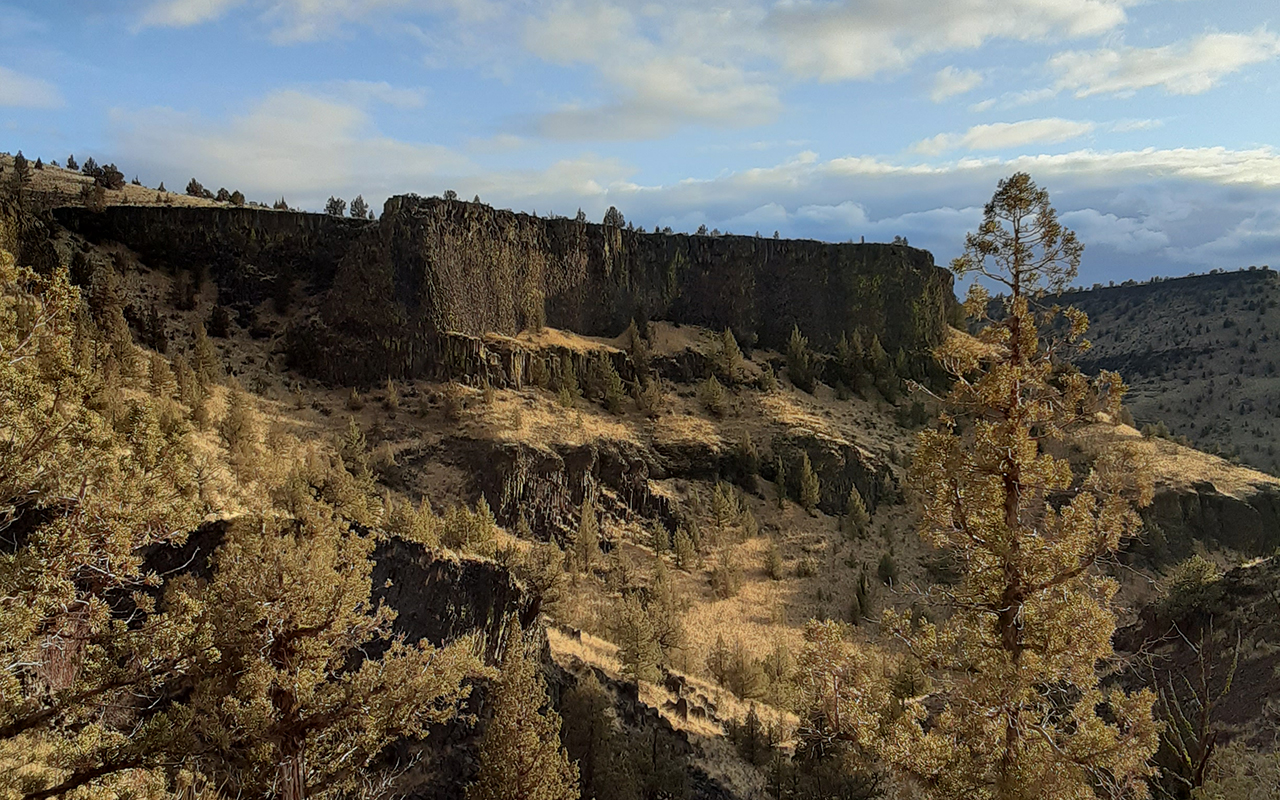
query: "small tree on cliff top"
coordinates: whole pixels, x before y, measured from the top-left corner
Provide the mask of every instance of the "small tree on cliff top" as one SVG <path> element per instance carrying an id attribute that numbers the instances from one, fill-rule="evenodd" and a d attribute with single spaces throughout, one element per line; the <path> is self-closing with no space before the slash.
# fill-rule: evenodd
<path id="1" fill-rule="evenodd" d="M 1068 462 L 1043 448 L 1102 407 L 1116 412 L 1125 387 L 1116 374 L 1104 372 L 1092 383 L 1062 360 L 1058 347 L 1080 341 L 1088 320 L 1079 310 L 1038 307 L 1044 292 L 1062 290 L 1076 274 L 1083 246 L 1058 223 L 1047 194 L 1021 172 L 1000 183 L 977 233 L 967 235 L 965 251 L 951 266 L 958 275 L 976 274 L 1004 286 L 1008 293 L 1000 320 L 985 319 L 989 295 L 975 282 L 965 306 L 970 314 L 987 323 L 977 337 L 952 336 L 935 354 L 956 380 L 938 427 L 920 433 L 912 474 L 921 507 L 921 534 L 931 545 L 952 550 L 964 572 L 960 583 L 938 593 L 954 613 L 941 625 L 887 614 L 886 624 L 938 676 L 942 712 L 931 715 L 918 703 L 895 721 L 885 758 L 933 798 L 1094 798 L 1098 786 L 1110 797 L 1143 796 L 1157 737 L 1150 690 L 1131 695 L 1117 687 L 1101 688 L 1097 665 L 1111 656 L 1115 617 L 1109 604 L 1118 586 L 1095 567 L 1141 527 L 1133 502 L 1148 503 L 1153 493 L 1149 475 L 1128 452 L 1104 452 L 1084 478 L 1075 478 Z M 1070 330 L 1062 343 L 1046 342 L 1038 330 L 1061 313 Z"/>

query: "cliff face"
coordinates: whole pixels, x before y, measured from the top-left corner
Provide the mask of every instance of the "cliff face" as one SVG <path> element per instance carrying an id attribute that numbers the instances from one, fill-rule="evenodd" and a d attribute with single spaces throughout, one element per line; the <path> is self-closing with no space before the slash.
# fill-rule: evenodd
<path id="1" fill-rule="evenodd" d="M 186 269 L 199 278 L 212 278 L 219 286 L 219 301 L 225 305 L 256 305 L 271 297 L 285 296 L 294 286 L 312 293 L 329 289 L 338 264 L 362 231 L 372 223 L 326 215 L 230 207 L 204 208 L 146 206 L 112 206 L 99 213 L 76 207 L 57 208 L 51 213 L 60 224 L 94 242 L 117 241 L 133 249 L 148 266 L 174 273 Z"/>
<path id="2" fill-rule="evenodd" d="M 94 241 L 115 240 L 135 250 L 148 265 L 174 271 L 185 268 L 217 280 L 222 304 L 257 304 L 296 285 L 321 296 L 319 317 L 301 326 L 290 340 L 294 364 L 317 377 L 339 382 L 372 382 L 390 375 L 414 376 L 438 373 L 449 334 L 511 333 L 544 324 L 588 335 L 618 335 L 632 319 L 660 319 L 732 330 L 745 345 L 782 348 L 797 323 L 816 349 L 829 350 L 842 334 L 860 330 L 879 336 L 888 351 L 919 352 L 940 338 L 953 300 L 951 274 L 935 266 L 928 252 L 895 245 L 853 245 L 734 236 L 714 237 L 639 233 L 564 219 L 547 220 L 476 204 L 410 197 L 391 198 L 377 223 L 308 214 L 239 208 L 112 207 L 101 213 L 66 207 L 53 212 L 60 223 Z"/>
<path id="3" fill-rule="evenodd" d="M 378 226 L 365 232 L 341 262 L 319 319 L 304 335 L 295 337 L 295 360 L 323 378 L 359 382 L 430 373 L 439 356 L 443 332 L 512 334 L 541 323 L 587 335 L 616 336 L 634 319 L 662 319 L 717 329 L 730 328 L 748 346 L 782 347 L 797 323 L 817 349 L 830 349 L 842 334 L 860 329 L 879 336 L 888 350 L 921 351 L 941 337 L 953 297 L 950 273 L 935 267 L 928 252 L 892 245 L 842 245 L 736 236 L 713 237 L 640 233 L 565 219 L 546 220 L 475 204 L 399 196 L 388 201 Z"/>

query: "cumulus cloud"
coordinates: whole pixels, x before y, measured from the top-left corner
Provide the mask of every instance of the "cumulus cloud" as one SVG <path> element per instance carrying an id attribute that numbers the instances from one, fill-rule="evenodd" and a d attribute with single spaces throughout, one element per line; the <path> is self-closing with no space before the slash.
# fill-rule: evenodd
<path id="1" fill-rule="evenodd" d="M 633 164 L 583 151 L 520 170 L 510 169 L 504 154 L 475 145 L 459 150 L 430 143 L 398 140 L 380 131 L 366 106 L 336 97 L 294 90 L 272 93 L 241 113 L 221 122 L 164 109 L 120 111 L 113 118 L 113 157 L 147 175 L 179 186 L 193 175 L 206 183 L 236 188 L 263 200 L 284 195 L 293 203 L 317 209 L 331 193 L 349 198 L 358 192 L 375 202 L 395 192 L 437 193 L 449 187 L 502 207 L 570 214 L 580 206 L 595 220 L 614 204 L 638 224 L 691 230 L 702 224 L 747 235 L 756 231 L 836 241 L 887 241 L 898 235 L 932 251 L 940 264 L 958 254 L 965 232 L 975 228 L 997 182 L 1015 171 L 1027 171 L 1051 193 L 1065 223 L 1077 230 L 1087 246 L 1082 282 L 1175 273 L 1192 263 L 1204 268 L 1280 262 L 1279 216 L 1258 211 L 1280 207 L 1280 153 L 1273 149 L 1186 148 L 1107 151 L 1080 149 L 1061 154 L 962 158 L 948 162 L 915 163 L 863 156 L 824 158 L 811 150 L 753 168 L 656 185 L 637 184 Z"/>
<path id="2" fill-rule="evenodd" d="M 951 97 L 966 93 L 980 86 L 984 79 L 982 74 L 975 70 L 962 70 L 952 66 L 948 66 L 936 73 L 930 98 L 934 103 L 939 103 Z"/>
<path id="3" fill-rule="evenodd" d="M 156 0 L 144 9 L 139 22 L 139 27 L 188 27 L 216 20 L 232 9 L 243 4 L 246 0 Z"/>
<path id="4" fill-rule="evenodd" d="M 684 124 L 698 124 L 719 127 L 739 127 L 768 123 L 782 109 L 777 89 L 768 79 L 745 68 L 724 49 L 724 41 L 717 42 L 698 32 L 724 29 L 729 40 L 748 35 L 749 25 L 717 21 L 715 10 L 646 8 L 638 15 L 621 6 L 599 0 L 578 0 L 557 4 L 545 14 L 528 19 L 523 36 L 527 50 L 545 60 L 562 65 L 586 64 L 594 69 L 603 87 L 603 99 L 566 103 L 536 120 L 535 127 L 542 135 L 558 139 L 639 139 L 659 137 Z"/>
<path id="5" fill-rule="evenodd" d="M 1271 60 L 1280 55 L 1280 37 L 1262 28 L 1250 34 L 1209 33 L 1178 44 L 1151 48 L 1105 48 L 1089 51 L 1068 51 L 1052 56 L 1047 65 L 1058 74 L 1057 87 L 1083 97 L 1100 94 L 1128 95 L 1145 88 L 1160 87 L 1170 94 L 1191 95 L 1206 92 L 1227 76 L 1250 65 Z"/>
<path id="6" fill-rule="evenodd" d="M 1010 123 L 996 123 L 973 126 L 963 134 L 945 133 L 917 142 L 912 149 L 917 152 L 928 155 L 936 155 L 959 148 L 971 150 L 1003 150 L 1033 144 L 1055 144 L 1089 134 L 1096 129 L 1096 124 L 1086 121 L 1077 121 L 1058 118 L 1043 118 L 1026 120 Z"/>
<path id="7" fill-rule="evenodd" d="M 990 39 L 1034 40 L 1052 35 L 1074 37 L 1098 35 L 1119 27 L 1126 19 L 1123 2 L 1116 0 L 958 0 L 942 3 L 919 0 L 846 0 L 834 3 L 793 2 L 780 5 L 771 16 L 770 24 L 778 33 L 781 62 L 794 74 L 826 81 L 860 79 L 905 68 L 928 53 L 975 49 Z"/>
<path id="8" fill-rule="evenodd" d="M 451 12 L 465 20 L 478 20 L 492 18 L 499 11 L 495 0 L 153 0 L 143 11 L 137 23 L 138 28 L 157 27 L 189 27 L 217 20 L 236 8 L 247 6 L 255 10 L 259 19 L 267 25 L 271 39 L 282 44 L 320 39 L 340 33 L 344 24 L 365 20 L 377 14 L 395 11 L 413 11 L 423 13 Z"/>
<path id="9" fill-rule="evenodd" d="M 64 101 L 57 87 L 44 80 L 28 76 L 10 69 L 0 66 L 0 107 L 35 108 L 57 108 L 64 105 Z"/>

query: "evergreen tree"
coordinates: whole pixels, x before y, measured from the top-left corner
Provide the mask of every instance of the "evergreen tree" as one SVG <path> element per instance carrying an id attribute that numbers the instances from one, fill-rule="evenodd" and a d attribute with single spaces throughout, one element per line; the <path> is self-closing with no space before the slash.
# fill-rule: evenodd
<path id="1" fill-rule="evenodd" d="M 209 338 L 203 323 L 197 323 L 193 334 L 192 357 L 192 366 L 201 387 L 206 388 L 217 382 L 222 373 L 221 359 Z"/>
<path id="2" fill-rule="evenodd" d="M 563 695 L 562 708 L 563 717 L 562 740 L 569 757 L 578 765 L 582 799 L 590 800 L 640 800 L 625 737 L 619 734 L 612 701 L 597 677 L 594 669 L 590 669 Z"/>
<path id="3" fill-rule="evenodd" d="M 1110 797 L 1144 797 L 1157 737 L 1150 690 L 1134 693 L 1101 685 L 1097 666 L 1111 657 L 1115 618 L 1110 603 L 1118 585 L 1095 566 L 1142 526 L 1132 501 L 1151 501 L 1151 476 L 1125 451 L 1104 452 L 1081 479 L 1051 447 L 1073 425 L 1090 420 L 1100 405 L 1117 412 L 1124 386 L 1114 373 L 1102 372 L 1094 383 L 1064 362 L 1060 345 L 1080 339 L 1088 323 L 1075 309 L 1033 311 L 1044 292 L 1061 292 L 1075 276 L 1083 247 L 1058 223 L 1046 193 L 1020 172 L 1000 183 L 976 232 L 951 267 L 957 275 L 977 274 L 1007 289 L 1001 319 L 986 318 L 988 297 L 980 282 L 973 283 L 965 309 L 984 323 L 975 341 L 954 336 L 938 348 L 937 358 L 956 377 L 940 427 L 921 432 L 912 471 L 920 491 L 922 535 L 930 545 L 951 550 L 963 570 L 959 584 L 937 590 L 952 614 L 940 625 L 886 614 L 886 623 L 934 673 L 941 711 L 929 714 L 917 703 L 895 725 L 886 756 L 896 769 L 917 779 L 928 798 L 1092 798 L 1099 787 Z M 1040 336 L 1060 313 L 1067 318 L 1068 342 L 1053 342 Z"/>
<path id="4" fill-rule="evenodd" d="M 561 718 L 550 706 L 543 677 L 539 673 L 539 664 L 525 652 L 524 642 L 517 640 L 510 645 L 503 657 L 501 673 L 493 692 L 492 713 L 480 743 L 480 768 L 476 779 L 467 789 L 466 800 L 575 800 L 579 798 L 579 766 L 570 761 L 560 742 L 562 729 Z"/>
<path id="5" fill-rule="evenodd" d="M 658 667 L 662 657 L 662 651 L 657 641 L 652 621 L 636 592 L 628 592 L 616 603 L 612 623 L 611 638 L 618 646 L 618 658 L 621 663 L 623 675 L 634 681 L 656 681 L 661 676 Z"/>
<path id="6" fill-rule="evenodd" d="M 654 641 L 661 651 L 663 663 L 671 664 L 677 652 L 682 651 L 687 647 L 687 636 L 683 621 L 683 616 L 690 606 L 690 602 L 679 596 L 663 561 L 657 559 L 646 605 L 646 611 L 650 619 Z"/>
<path id="7" fill-rule="evenodd" d="M 182 713 L 172 706 L 165 687 L 181 677 L 190 626 L 177 614 L 159 609 L 148 598 L 144 559 L 151 548 L 180 541 L 200 520 L 189 453 L 179 430 L 165 431 L 160 424 L 160 408 L 148 398 L 132 400 L 114 425 L 86 398 L 94 395 L 95 326 L 83 315 L 80 296 L 62 267 L 40 276 L 0 249 L 0 444 L 0 529 L 6 537 L 0 564 L 0 760 L 5 766 L 0 785 L 31 797 L 80 795 L 82 786 L 110 790 L 118 776 L 130 770 L 135 784 L 165 761 Z M 131 605 L 135 625 L 122 624 L 114 613 Z"/>
<path id="8" fill-rule="evenodd" d="M 817 381 L 817 359 L 815 354 L 810 350 L 807 338 L 802 335 L 797 325 L 793 327 L 787 349 L 787 369 L 788 377 L 794 385 L 811 394 Z"/>
<path id="9" fill-rule="evenodd" d="M 820 500 L 821 490 L 820 481 L 812 466 L 807 452 L 802 452 L 799 476 L 799 504 L 812 514 L 815 510 Z"/>
<path id="10" fill-rule="evenodd" d="M 580 513 L 579 525 L 574 535 L 569 551 L 571 571 L 589 572 L 599 557 L 599 524 L 598 513 L 593 501 L 589 499 L 583 503 Z"/>
<path id="11" fill-rule="evenodd" d="M 721 375 L 727 383 L 732 383 L 743 362 L 743 355 L 731 330 L 726 327 L 720 337 L 717 359 L 717 366 Z"/>
<path id="12" fill-rule="evenodd" d="M 206 191 L 202 184 L 193 177 L 186 186 L 185 190 L 185 194 L 192 197 L 203 198 L 206 192 Z"/>
<path id="13" fill-rule="evenodd" d="M 246 201 L 244 194 L 237 189 L 230 194 L 229 201 L 232 205 L 239 207 L 243 206 Z"/>
<path id="14" fill-rule="evenodd" d="M 73 171 L 79 171 L 79 166 L 75 159 L 74 155 L 69 155 L 66 162 L 66 169 Z"/>
<path id="15" fill-rule="evenodd" d="M 351 215 L 352 219 L 365 219 L 369 214 L 369 204 L 364 201 L 364 195 L 358 194 L 355 200 L 351 200 Z"/>
<path id="16" fill-rule="evenodd" d="M 845 519 L 848 532 L 857 539 L 865 536 L 871 520 L 864 501 L 856 485 L 852 485 L 845 506 Z"/>
<path id="17" fill-rule="evenodd" d="M 229 203 L 231 198 L 231 194 L 225 187 L 221 187 L 215 194 L 215 201 L 222 203 Z"/>
<path id="18" fill-rule="evenodd" d="M 625 218 L 619 210 L 614 206 L 610 206 L 606 212 L 603 219 L 603 225 L 618 228 L 622 228 L 626 226 Z"/>
<path id="19" fill-rule="evenodd" d="M 345 215 L 347 206 L 346 200 L 332 196 L 326 202 L 324 212 L 332 216 L 341 217 Z"/>
<path id="20" fill-rule="evenodd" d="M 210 647 L 202 652 L 188 706 L 193 719 L 187 763 L 214 782 L 241 796 L 270 796 L 298 800 L 320 792 L 332 797 L 358 787 L 362 770 L 389 744 L 402 737 L 425 737 L 430 726 L 453 718 L 470 691 L 467 680 L 484 673 L 464 643 L 437 650 L 424 642 L 410 645 L 392 632 L 394 612 L 371 601 L 373 537 L 357 534 L 321 504 L 303 500 L 296 518 L 258 515 L 234 523 L 214 557 L 210 581 L 183 580 L 170 592 L 170 605 L 199 608 Z M 376 660 L 362 656 L 372 646 L 386 651 Z"/>

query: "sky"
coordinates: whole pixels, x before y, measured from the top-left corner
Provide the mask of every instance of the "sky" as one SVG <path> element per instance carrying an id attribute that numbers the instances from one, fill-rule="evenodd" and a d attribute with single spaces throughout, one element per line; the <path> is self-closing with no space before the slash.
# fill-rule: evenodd
<path id="1" fill-rule="evenodd" d="M 377 208 L 391 194 L 456 192 L 516 211 L 601 216 L 613 204 L 635 225 L 692 231 L 702 224 L 729 232 L 840 241 L 907 239 L 945 264 L 958 254 L 1000 179 L 1023 170 L 1049 192 L 1062 220 L 1086 245 L 1079 281 L 1082 285 L 1280 263 L 1280 4 L 1219 0 L 478 0 L 0 0 L 0 150 L 65 161 L 67 154 L 116 163 L 128 177 L 180 191 L 188 179 L 318 211 L 329 196 L 362 196 Z"/>

